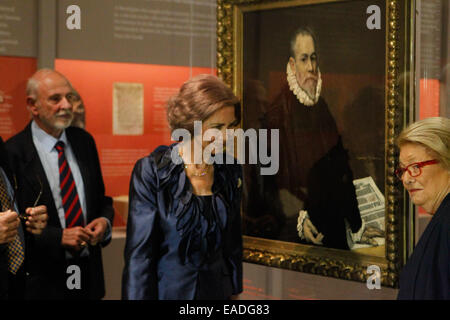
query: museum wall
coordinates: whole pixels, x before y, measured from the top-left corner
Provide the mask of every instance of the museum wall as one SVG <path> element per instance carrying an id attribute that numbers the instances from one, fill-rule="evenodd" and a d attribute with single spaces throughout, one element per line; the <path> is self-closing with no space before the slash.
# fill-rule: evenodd
<path id="1" fill-rule="evenodd" d="M 1 1 L 0 4 L 0 134 L 4 140 L 6 140 L 21 130 L 28 122 L 30 118 L 26 109 L 24 96 L 26 83 L 26 79 L 32 75 L 36 70 L 37 64 L 37 1 Z"/>
<path id="2" fill-rule="evenodd" d="M 0 136 L 6 140 L 24 128 L 30 119 L 25 104 L 25 81 L 40 67 L 54 68 L 66 75 L 83 98 L 86 109 L 86 129 L 96 138 L 107 194 L 114 197 L 116 214 L 112 244 L 103 250 L 107 294 L 105 299 L 120 299 L 120 293 L 129 179 L 136 160 L 148 154 L 158 145 L 171 143 L 165 115 L 164 104 L 183 82 L 200 73 L 216 73 L 216 0 L 58 0 L 0 0 Z M 416 95 L 415 119 L 440 115 L 449 117 L 450 113 L 450 52 L 448 46 L 450 1 L 444 0 L 417 1 L 417 67 L 416 80 L 419 85 Z M 395 299 L 398 290 L 383 287 L 379 290 L 369 290 L 364 283 L 336 279 L 252 264 L 244 263 L 244 292 L 241 299 Z M 416 240 L 430 219 L 417 208 L 416 221 Z M 73 12 L 68 10 L 71 5 L 77 5 L 81 10 L 80 30 L 71 16 Z"/>
<path id="3" fill-rule="evenodd" d="M 450 1 L 446 0 L 434 0 L 426 1 L 422 0 L 416 2 L 417 8 L 417 15 L 416 38 L 417 42 L 416 51 L 416 82 L 419 83 L 419 88 L 416 92 L 416 104 L 415 109 L 416 119 L 423 119 L 428 117 L 439 116 L 450 117 L 450 48 L 449 44 L 450 30 Z M 422 208 L 414 208 L 416 213 L 416 229 L 415 240 L 417 242 L 431 218 Z"/>

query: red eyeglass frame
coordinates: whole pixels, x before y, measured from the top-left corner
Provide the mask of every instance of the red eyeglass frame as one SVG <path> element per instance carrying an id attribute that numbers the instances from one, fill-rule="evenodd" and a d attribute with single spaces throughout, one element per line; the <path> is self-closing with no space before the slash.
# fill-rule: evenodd
<path id="1" fill-rule="evenodd" d="M 429 160 L 420 162 L 412 163 L 407 166 L 404 168 L 400 168 L 400 167 L 395 170 L 395 175 L 401 180 L 405 172 L 406 172 L 407 170 L 411 177 L 416 177 L 420 176 L 422 172 L 422 168 L 426 166 L 439 163 L 439 160 L 433 159 L 434 160 Z M 414 176 L 408 168 L 414 165 L 417 165 L 419 169 L 419 174 L 415 175 Z"/>

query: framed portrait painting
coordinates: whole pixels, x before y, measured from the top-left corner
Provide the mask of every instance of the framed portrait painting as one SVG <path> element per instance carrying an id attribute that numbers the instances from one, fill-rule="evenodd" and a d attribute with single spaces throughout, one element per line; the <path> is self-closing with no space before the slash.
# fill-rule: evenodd
<path id="1" fill-rule="evenodd" d="M 271 156 L 273 173 L 262 174 L 267 163 L 244 161 L 242 216 L 244 237 L 244 259 L 249 262 L 365 282 L 373 270 L 377 271 L 383 285 L 395 287 L 398 282 L 398 274 L 412 245 L 409 231 L 412 226 L 400 181 L 395 181 L 394 170 L 397 164 L 396 136 L 405 125 L 414 96 L 410 83 L 413 65 L 413 5 L 411 1 L 361 0 L 347 1 L 313 0 L 279 1 L 249 0 L 218 0 L 218 74 L 230 85 L 242 102 L 242 129 L 267 132 L 266 150 Z"/>

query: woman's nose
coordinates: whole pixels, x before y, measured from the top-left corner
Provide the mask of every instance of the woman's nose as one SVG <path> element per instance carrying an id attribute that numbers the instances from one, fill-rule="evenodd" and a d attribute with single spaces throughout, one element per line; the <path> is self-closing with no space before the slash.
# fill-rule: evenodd
<path id="1" fill-rule="evenodd" d="M 403 173 L 402 177 L 402 181 L 404 185 L 406 185 L 412 183 L 414 179 L 410 174 L 408 170 L 407 170 Z"/>

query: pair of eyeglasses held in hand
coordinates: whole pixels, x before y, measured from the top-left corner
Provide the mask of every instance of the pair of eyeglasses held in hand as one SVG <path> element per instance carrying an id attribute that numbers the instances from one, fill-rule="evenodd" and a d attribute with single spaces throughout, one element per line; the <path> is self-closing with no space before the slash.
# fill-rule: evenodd
<path id="1" fill-rule="evenodd" d="M 10 204 L 10 210 L 14 211 L 15 210 L 14 208 L 17 196 L 18 185 L 17 184 L 16 176 L 14 176 L 14 193 L 13 198 Z M 40 185 L 40 190 L 36 199 L 32 207 L 36 207 L 38 203 L 43 192 L 43 185 L 41 179 L 36 175 L 38 181 Z M 20 219 L 25 221 L 28 220 L 28 215 L 25 213 L 20 213 L 18 214 Z"/>

